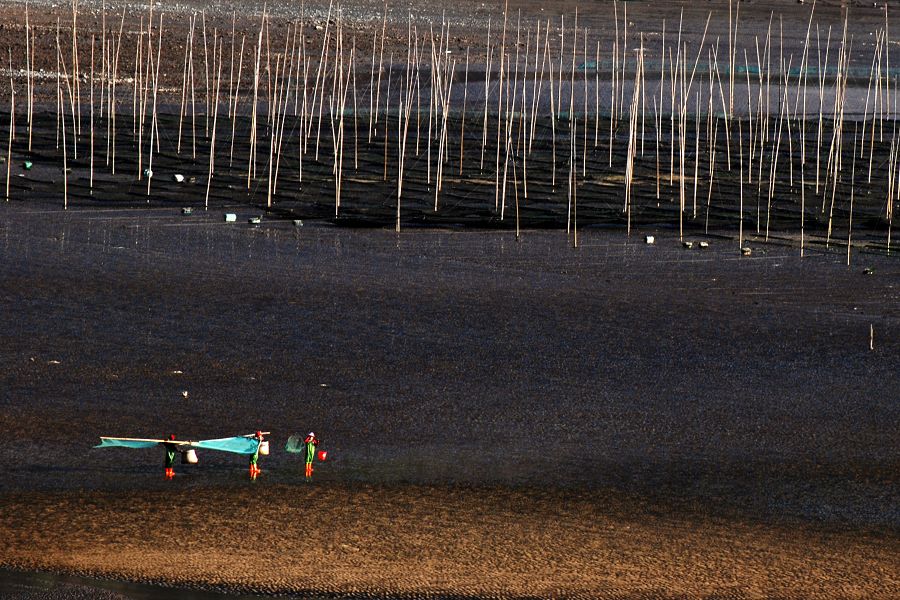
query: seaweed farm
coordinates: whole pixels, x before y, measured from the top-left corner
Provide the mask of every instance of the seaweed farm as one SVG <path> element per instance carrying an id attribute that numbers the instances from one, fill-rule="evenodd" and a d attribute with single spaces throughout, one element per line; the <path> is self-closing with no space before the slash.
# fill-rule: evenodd
<path id="1" fill-rule="evenodd" d="M 710 32 L 711 12 L 687 34 L 681 19 L 661 21 L 656 29 L 636 30 L 625 3 L 614 4 L 611 36 L 580 24 L 590 19 L 577 12 L 539 19 L 504 10 L 489 16 L 464 47 L 452 23 L 408 17 L 405 23 L 372 17 L 362 23 L 334 2 L 314 16 L 260 13 L 250 18 L 196 11 L 99 7 L 83 10 L 77 2 L 52 20 L 25 9 L 20 27 L 2 32 L 8 48 L 9 86 L 5 90 L 6 198 L 12 200 L 39 198 L 66 206 L 178 203 L 196 208 L 227 202 L 259 207 L 273 216 L 373 225 L 457 224 L 514 230 L 532 227 L 564 228 L 576 246 L 578 227 L 611 224 L 631 232 L 645 225 L 672 226 L 679 231 L 728 232 L 742 245 L 745 236 L 790 238 L 798 245 L 861 244 L 872 250 L 890 251 L 894 207 L 900 197 L 896 67 L 891 67 L 889 14 L 863 44 L 848 26 L 849 9 L 840 20 L 823 22 L 810 5 L 804 32 L 792 31 L 788 44 L 778 14 L 744 32 L 740 4 L 715 17 L 727 34 Z"/>

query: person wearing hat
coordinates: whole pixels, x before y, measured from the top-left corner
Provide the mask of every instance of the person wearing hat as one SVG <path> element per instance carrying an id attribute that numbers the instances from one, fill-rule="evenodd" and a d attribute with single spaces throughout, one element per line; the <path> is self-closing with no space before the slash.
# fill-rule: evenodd
<path id="1" fill-rule="evenodd" d="M 258 442 L 256 450 L 253 454 L 250 455 L 249 466 L 250 477 L 254 479 L 261 473 L 261 469 L 258 466 L 259 451 L 263 440 L 263 433 L 260 431 L 256 431 L 254 438 Z"/>
<path id="2" fill-rule="evenodd" d="M 306 448 L 306 469 L 305 473 L 307 481 L 311 479 L 313 470 L 313 462 L 316 456 L 316 451 L 319 441 L 314 432 L 309 432 L 304 441 Z"/>
<path id="3" fill-rule="evenodd" d="M 174 469 L 175 459 L 179 451 L 176 444 L 172 443 L 163 443 L 166 454 L 165 459 L 165 478 L 168 480 L 174 478 Z M 169 440 L 173 442 L 176 438 L 175 434 L 170 434 Z"/>

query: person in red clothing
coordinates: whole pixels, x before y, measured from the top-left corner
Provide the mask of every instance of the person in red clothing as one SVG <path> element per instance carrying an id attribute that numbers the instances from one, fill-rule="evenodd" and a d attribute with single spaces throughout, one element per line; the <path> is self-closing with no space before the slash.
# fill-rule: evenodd
<path id="1" fill-rule="evenodd" d="M 172 443 L 163 443 L 166 452 L 165 461 L 165 478 L 170 479 L 174 478 L 174 466 L 176 457 L 179 451 L 176 444 Z M 169 440 L 173 442 L 176 438 L 175 434 L 170 434 Z"/>
<path id="2" fill-rule="evenodd" d="M 319 443 L 318 439 L 312 431 L 306 437 L 304 441 L 306 448 L 306 470 L 305 474 L 308 481 L 311 479 L 313 470 L 313 462 L 316 456 L 316 449 Z"/>
<path id="3" fill-rule="evenodd" d="M 256 452 L 250 455 L 250 464 L 249 466 L 250 476 L 253 480 L 261 473 L 261 469 L 258 466 L 259 450 L 263 440 L 263 433 L 258 430 L 255 434 L 254 438 L 258 443 Z"/>

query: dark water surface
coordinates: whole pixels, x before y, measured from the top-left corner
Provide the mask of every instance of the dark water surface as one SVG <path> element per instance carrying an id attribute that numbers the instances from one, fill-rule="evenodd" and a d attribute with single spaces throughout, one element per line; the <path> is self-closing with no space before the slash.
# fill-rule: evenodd
<path id="1" fill-rule="evenodd" d="M 732 240 L 713 238 L 708 250 L 683 249 L 673 233 L 658 232 L 656 246 L 617 231 L 583 230 L 576 250 L 561 231 L 526 232 L 519 243 L 508 232 L 355 230 L 264 221 L 260 227 L 222 222 L 222 210 L 183 216 L 170 209 L 63 211 L 13 203 L 0 206 L 0 318 L 3 388 L 0 488 L 9 491 L 76 489 L 137 490 L 163 487 L 159 451 L 92 450 L 100 435 L 201 438 L 272 429 L 273 453 L 262 462 L 271 483 L 302 484 L 303 468 L 298 457 L 280 451 L 289 434 L 317 431 L 330 458 L 317 469 L 317 479 L 336 482 L 598 487 L 769 519 L 796 518 L 835 524 L 896 529 L 898 525 L 898 337 L 900 269 L 894 257 L 860 254 L 849 269 L 841 252 L 812 252 L 801 261 L 797 249 L 769 244 L 743 259 Z M 196 466 L 179 468 L 179 485 L 246 485 L 243 457 L 207 452 Z M 870 325 L 875 330 L 875 350 L 869 350 Z"/>

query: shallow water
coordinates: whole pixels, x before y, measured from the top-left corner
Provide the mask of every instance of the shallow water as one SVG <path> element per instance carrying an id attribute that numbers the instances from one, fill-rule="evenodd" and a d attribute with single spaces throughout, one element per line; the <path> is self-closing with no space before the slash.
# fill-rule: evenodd
<path id="1" fill-rule="evenodd" d="M 893 439 L 900 417 L 897 398 L 898 268 L 893 258 L 861 253 L 848 270 L 843 254 L 814 250 L 801 261 L 794 247 L 758 246 L 750 259 L 739 256 L 735 241 L 711 237 L 709 250 L 683 249 L 672 232 L 656 231 L 656 246 L 614 231 L 582 230 L 575 250 L 560 231 L 526 231 L 519 243 L 508 233 L 434 230 L 356 230 L 275 222 L 225 224 L 219 211 L 182 216 L 172 209 L 63 211 L 13 203 L 0 207 L 6 407 L 0 418 L 9 435 L 0 444 L 2 488 L 9 491 L 65 489 L 163 489 L 160 452 L 91 449 L 100 435 L 160 437 L 172 431 L 189 440 L 272 429 L 273 454 L 264 459 L 261 481 L 302 486 L 302 463 L 280 449 L 290 434 L 316 430 L 330 456 L 316 471 L 317 480 L 346 483 L 447 483 L 606 488 L 657 499 L 698 503 L 767 519 L 796 518 L 841 525 L 896 528 L 900 520 L 896 505 L 898 450 Z M 198 466 L 180 467 L 176 486 L 246 486 L 244 458 L 207 452 Z M 870 324 L 875 330 L 875 351 L 869 351 Z"/>

